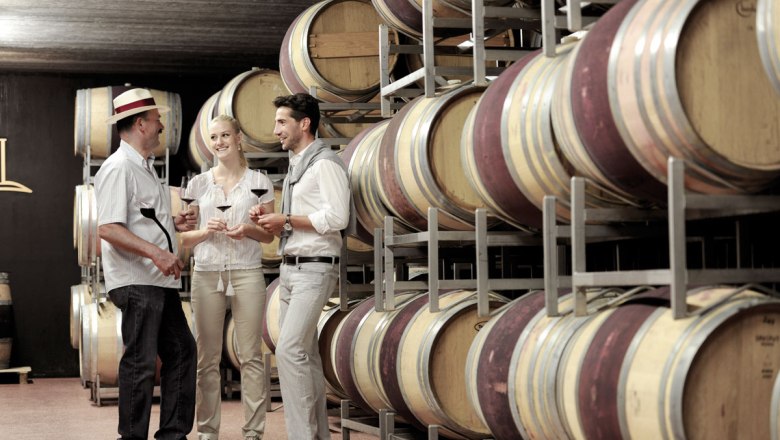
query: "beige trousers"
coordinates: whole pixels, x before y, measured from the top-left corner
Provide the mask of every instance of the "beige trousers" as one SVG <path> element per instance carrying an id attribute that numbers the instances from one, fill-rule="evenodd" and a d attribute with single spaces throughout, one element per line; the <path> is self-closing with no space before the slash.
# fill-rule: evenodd
<path id="1" fill-rule="evenodd" d="M 230 277 L 235 292 L 235 296 L 227 296 L 216 290 L 220 274 L 226 288 L 228 281 L 228 272 L 195 271 L 192 277 L 191 300 L 197 350 L 197 378 L 196 423 L 199 440 L 217 440 L 220 427 L 221 381 L 219 368 L 224 340 L 224 326 L 227 308 L 229 302 L 235 324 L 235 337 L 237 354 L 240 364 L 242 405 L 244 409 L 245 423 L 242 427 L 244 437 L 255 435 L 262 438 L 265 424 L 266 397 L 262 343 L 265 309 L 266 287 L 262 269 L 233 270 Z"/>
<path id="2" fill-rule="evenodd" d="M 334 292 L 338 279 L 339 266 L 325 263 L 304 263 L 296 266 L 283 264 L 280 269 L 280 323 L 281 327 L 276 350 L 276 357 L 284 409 L 287 438 L 291 440 L 330 440 L 325 392 L 325 381 L 318 341 L 318 322 L 324 306 L 328 299 Z"/>

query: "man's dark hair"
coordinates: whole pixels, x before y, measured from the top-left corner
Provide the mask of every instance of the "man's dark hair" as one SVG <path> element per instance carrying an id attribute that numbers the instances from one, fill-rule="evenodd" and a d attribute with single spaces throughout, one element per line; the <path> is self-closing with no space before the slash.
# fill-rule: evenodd
<path id="1" fill-rule="evenodd" d="M 130 130 L 137 119 L 140 118 L 145 119 L 147 115 L 148 110 L 143 112 L 126 117 L 121 119 L 116 122 L 117 132 L 120 133 Z"/>
<path id="2" fill-rule="evenodd" d="M 275 108 L 284 107 L 291 108 L 291 116 L 297 121 L 301 121 L 304 117 L 308 117 L 311 122 L 309 130 L 312 135 L 315 135 L 319 124 L 320 117 L 320 113 L 318 101 L 312 96 L 306 93 L 297 93 L 297 94 L 285 96 L 279 96 L 274 101 Z"/>

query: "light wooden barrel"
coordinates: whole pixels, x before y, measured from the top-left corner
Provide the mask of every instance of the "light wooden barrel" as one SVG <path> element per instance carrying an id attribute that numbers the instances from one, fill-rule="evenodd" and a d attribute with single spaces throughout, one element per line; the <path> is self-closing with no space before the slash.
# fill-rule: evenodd
<path id="1" fill-rule="evenodd" d="M 475 105 L 484 89 L 476 87 L 463 87 L 433 98 L 419 97 L 412 101 L 393 117 L 382 139 L 379 151 L 380 175 L 383 188 L 389 203 L 387 207 L 397 216 L 418 230 L 427 230 L 427 211 L 429 207 L 440 208 L 439 227 L 445 230 L 474 230 L 474 209 L 486 206 L 468 182 L 459 159 L 458 148 L 463 127 L 469 112 Z"/>
<path id="2" fill-rule="evenodd" d="M 216 105 L 220 92 L 216 92 L 205 101 L 199 110 L 190 132 L 188 156 L 192 165 L 198 170 L 205 168 L 210 168 L 214 163 L 214 156 L 210 149 L 210 140 L 208 124 L 216 115 L 215 111 Z"/>
<path id="3" fill-rule="evenodd" d="M 85 304 L 82 310 L 82 367 L 83 381 L 95 384 L 99 375 L 100 386 L 118 386 L 118 368 L 124 349 L 121 330 L 121 320 L 122 312 L 111 301 L 99 301 Z"/>
<path id="4" fill-rule="evenodd" d="M 82 310 L 85 305 L 90 303 L 97 299 L 93 296 L 92 289 L 92 284 L 86 283 L 71 286 L 71 297 L 70 336 L 71 344 L 74 349 L 79 349 L 79 344 L 81 339 L 82 323 Z M 106 293 L 104 284 L 100 282 L 99 287 L 100 291 L 97 296 L 99 298 L 105 298 Z"/>
<path id="5" fill-rule="evenodd" d="M 369 2 L 360 0 L 326 0 L 314 4 L 297 17 L 288 29 L 282 43 L 279 63 L 282 79 L 289 90 L 294 93 L 308 93 L 310 87 L 318 87 L 317 97 L 326 102 L 367 101 L 377 93 L 380 85 L 379 56 L 377 29 L 382 20 Z M 392 54 L 389 61 L 391 70 L 398 56 Z M 390 36 L 392 42 L 397 42 L 397 33 Z"/>
<path id="6" fill-rule="evenodd" d="M 13 318 L 13 304 L 8 273 L 0 272 L 0 369 L 5 369 L 9 368 L 13 342 L 14 321 Z"/>
<path id="7" fill-rule="evenodd" d="M 486 323 L 487 319 L 477 316 L 477 299 L 474 291 L 457 291 L 439 297 L 441 312 L 431 313 L 428 308 L 420 309 L 404 331 L 399 347 L 397 370 L 399 384 L 403 397 L 414 416 L 424 425 L 440 425 L 445 434 L 459 438 L 483 438 L 489 435 L 489 431 L 468 402 L 465 377 L 466 360 L 469 349 L 480 328 Z M 491 295 L 490 307 L 495 308 L 506 303 L 506 299 Z"/>
<path id="8" fill-rule="evenodd" d="M 377 412 L 381 409 L 390 407 L 381 384 L 378 357 L 387 326 L 396 311 L 376 312 L 375 297 L 369 297 L 352 310 L 341 322 L 336 332 L 335 340 L 331 347 L 332 351 L 331 356 L 334 362 L 336 376 L 342 388 L 353 403 L 367 410 Z M 396 294 L 395 300 L 398 307 L 419 295 L 419 292 Z"/>
<path id="9" fill-rule="evenodd" d="M 74 155 L 85 155 L 88 147 L 92 158 L 106 158 L 119 147 L 120 140 L 114 123 L 110 125 L 105 122 L 113 113 L 113 98 L 134 87 L 128 86 L 109 86 L 103 87 L 77 90 L 75 106 L 74 149 Z M 157 104 L 170 107 L 170 111 L 161 115 L 161 121 L 165 128 L 160 137 L 160 145 L 152 152 L 156 157 L 164 157 L 167 148 L 172 156 L 177 153 L 181 138 L 182 116 L 180 96 L 176 93 L 149 89 Z"/>
<path id="10" fill-rule="evenodd" d="M 262 265 L 265 267 L 278 267 L 282 260 L 282 256 L 278 255 L 278 251 L 280 239 L 276 235 L 270 243 L 259 243 L 262 250 Z M 282 188 L 281 184 L 274 184 L 274 212 L 281 212 L 282 192 Z"/>
<path id="11" fill-rule="evenodd" d="M 381 193 L 382 189 L 379 174 L 378 152 L 380 144 L 389 124 L 389 119 L 378 123 L 364 130 L 355 137 L 341 153 L 341 157 L 347 167 L 349 180 L 356 212 L 356 217 L 359 227 L 355 238 L 367 244 L 373 245 L 373 233 L 375 228 L 383 228 L 384 217 L 392 214 L 384 204 Z M 395 221 L 394 226 L 394 234 L 405 234 L 412 231 L 411 227 L 407 226 L 401 221 Z"/>
<path id="12" fill-rule="evenodd" d="M 118 386 L 118 369 L 124 350 L 121 327 L 122 312 L 110 301 L 101 300 L 85 304 L 82 309 L 82 331 L 80 356 L 82 384 L 96 383 L 99 375 L 100 386 Z M 182 309 L 191 332 L 193 328 L 192 313 L 189 301 L 182 301 Z M 161 361 L 158 356 L 155 378 L 155 385 L 159 385 Z"/>
<path id="13" fill-rule="evenodd" d="M 675 320 L 669 307 L 656 303 L 631 302 L 619 307 L 600 322 L 584 327 L 581 337 L 574 341 L 560 373 L 563 380 L 560 389 L 571 435 L 592 438 L 743 438 L 770 438 L 772 387 L 780 365 L 780 319 L 780 302 L 749 290 L 733 296 L 734 288 L 708 287 L 689 292 L 687 301 L 690 311 L 704 313 Z M 668 287 L 660 291 L 668 296 Z"/>
<path id="14" fill-rule="evenodd" d="M 738 7 L 730 0 L 668 2 L 660 0 L 638 2 L 622 22 L 609 55 L 609 105 L 617 115 L 617 127 L 629 150 L 647 171 L 662 182 L 666 182 L 667 161 L 670 156 L 686 160 L 686 188 L 704 193 L 748 193 L 758 191 L 773 183 L 780 172 L 780 101 L 763 69 L 757 45 L 755 9 Z"/>
<path id="15" fill-rule="evenodd" d="M 776 91 L 780 94 L 780 4 L 775 0 L 757 0 L 756 15 L 756 28 L 758 40 L 758 48 L 765 71 L 771 83 Z"/>
<path id="16" fill-rule="evenodd" d="M 225 114 L 233 117 L 240 123 L 243 136 L 243 143 L 245 151 L 275 151 L 281 149 L 281 144 L 274 134 L 274 117 L 276 109 L 272 102 L 276 97 L 290 95 L 289 91 L 282 80 L 280 73 L 274 70 L 254 68 L 249 71 L 241 73 L 229 81 L 222 89 L 216 104 L 217 114 Z"/>
<path id="17" fill-rule="evenodd" d="M 266 291 L 265 318 L 265 324 L 263 332 L 263 340 L 265 344 L 269 349 L 271 353 L 275 353 L 276 345 L 278 341 L 280 329 L 280 319 L 279 278 L 277 277 L 267 285 Z"/>
<path id="18" fill-rule="evenodd" d="M 518 340 L 531 321 L 544 307 L 544 292 L 539 291 L 529 293 L 513 301 L 506 307 L 499 310 L 478 333 L 469 350 L 466 366 L 466 379 L 469 401 L 477 414 L 496 440 L 509 440 L 521 438 L 523 431 L 513 420 L 512 409 L 515 405 L 515 396 L 509 393 L 508 385 L 510 376 L 514 374 L 511 362 L 511 355 Z"/>
<path id="19" fill-rule="evenodd" d="M 97 303 L 102 303 L 107 300 L 104 298 L 99 298 L 83 305 L 80 314 L 80 322 L 81 328 L 79 342 L 79 366 L 81 383 L 83 387 L 87 387 L 95 380 L 95 373 L 93 369 L 92 362 L 94 348 L 93 343 L 96 337 L 97 331 Z"/>
<path id="20" fill-rule="evenodd" d="M 663 183 L 646 171 L 630 152 L 622 138 L 616 125 L 617 116 L 610 107 L 608 93 L 609 83 L 607 73 L 609 61 L 609 49 L 614 43 L 617 31 L 625 17 L 637 2 L 636 0 L 625 0 L 616 5 L 596 23 L 567 59 L 555 86 L 552 111 L 553 126 L 563 154 L 580 175 L 587 177 L 626 198 L 665 201 L 666 189 Z"/>
<path id="21" fill-rule="evenodd" d="M 84 184 L 75 186 L 73 222 L 74 246 L 77 250 L 78 264 L 83 267 L 93 265 L 100 254 L 100 241 L 97 231 L 97 206 L 94 186 L 91 184 Z"/>
<path id="22" fill-rule="evenodd" d="M 780 440 L 780 375 L 778 375 L 775 381 L 775 384 L 773 390 L 773 396 L 772 400 L 770 425 L 771 435 L 771 440 Z"/>

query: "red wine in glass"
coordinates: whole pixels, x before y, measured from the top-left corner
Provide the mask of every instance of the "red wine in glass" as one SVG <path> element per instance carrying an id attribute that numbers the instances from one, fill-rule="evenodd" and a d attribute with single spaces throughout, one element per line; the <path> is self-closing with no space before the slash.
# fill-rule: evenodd
<path id="1" fill-rule="evenodd" d="M 258 197 L 258 198 L 262 196 L 268 192 L 268 189 L 266 188 L 253 188 L 255 189 L 251 189 L 251 191 L 254 195 Z"/>
<path id="2" fill-rule="evenodd" d="M 187 196 L 189 197 L 180 197 L 180 200 L 185 203 L 188 204 L 192 203 L 195 199 L 196 198 L 191 197 Z"/>
<path id="3" fill-rule="evenodd" d="M 220 211 L 224 213 L 227 209 L 228 209 L 233 205 L 226 204 L 224 205 L 219 205 L 215 207 L 220 210 Z"/>

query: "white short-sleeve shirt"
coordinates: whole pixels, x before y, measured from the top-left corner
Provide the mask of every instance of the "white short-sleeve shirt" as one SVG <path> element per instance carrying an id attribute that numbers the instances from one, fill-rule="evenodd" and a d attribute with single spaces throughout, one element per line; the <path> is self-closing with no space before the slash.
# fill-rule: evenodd
<path id="1" fill-rule="evenodd" d="M 142 155 L 125 142 L 121 140 L 119 149 L 109 156 L 101 166 L 95 177 L 98 225 L 113 224 L 121 224 L 137 236 L 163 249 L 168 249 L 168 242 L 162 230 L 152 219 L 147 219 L 141 215 L 140 207 L 154 207 L 156 217 L 167 231 L 171 239 L 174 255 L 178 252 L 174 225 L 170 207 L 170 190 L 161 183 L 154 168 L 150 163 L 152 159 L 145 160 Z M 171 276 L 164 276 L 150 259 L 115 247 L 102 239 L 102 263 L 107 291 L 120 287 L 131 285 L 147 285 L 179 289 L 182 283 Z"/>

